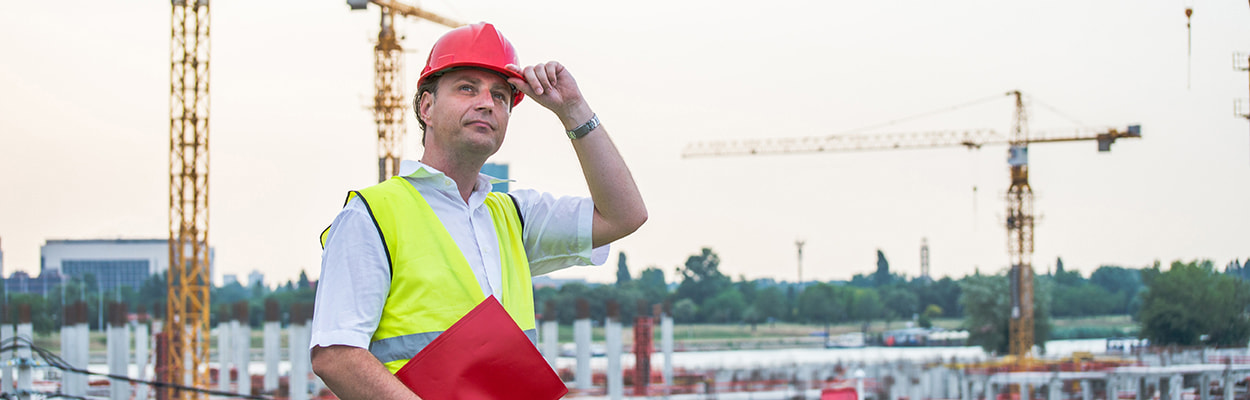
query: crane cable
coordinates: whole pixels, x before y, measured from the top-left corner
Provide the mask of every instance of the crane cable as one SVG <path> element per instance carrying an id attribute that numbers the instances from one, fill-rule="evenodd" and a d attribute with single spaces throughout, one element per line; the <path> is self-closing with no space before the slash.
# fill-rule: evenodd
<path id="1" fill-rule="evenodd" d="M 1001 94 L 991 96 L 955 105 L 905 117 L 877 124 L 862 127 L 834 134 L 829 136 L 838 136 L 852 134 L 874 129 L 884 127 L 919 118 L 952 111 L 976 105 L 1001 98 Z"/>
<path id="2" fill-rule="evenodd" d="M 256 400 L 274 400 L 270 397 L 257 395 L 246 395 L 230 392 L 213 390 L 181 385 L 165 382 L 141 380 L 124 376 L 93 372 L 83 369 L 74 367 L 59 356 L 49 350 L 37 346 L 30 340 L 20 336 L 9 339 L 11 343 L 0 348 L 0 352 L 12 351 L 19 348 L 28 347 L 37 355 L 54 368 L 64 371 L 88 375 L 103 376 L 110 379 L 121 380 L 133 383 L 144 384 L 158 388 L 169 388 L 219 396 Z M 61 393 L 43 393 L 52 397 L 73 398 L 82 399 L 82 397 L 72 396 Z M 0 398 L 6 398 L 3 394 Z"/>

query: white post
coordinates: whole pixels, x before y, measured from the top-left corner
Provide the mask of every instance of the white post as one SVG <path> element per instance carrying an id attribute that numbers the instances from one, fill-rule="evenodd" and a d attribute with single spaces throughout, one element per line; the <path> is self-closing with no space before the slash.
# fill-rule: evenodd
<path id="1" fill-rule="evenodd" d="M 234 358 L 236 363 L 238 373 L 237 378 L 236 393 L 243 395 L 251 395 L 251 378 L 249 370 L 250 362 L 250 328 L 249 323 L 245 316 L 241 317 L 236 314 L 235 329 L 234 343 L 236 354 Z"/>
<path id="2" fill-rule="evenodd" d="M 61 357 L 69 363 L 76 359 L 74 352 L 77 346 L 73 346 L 74 340 L 73 334 L 74 332 L 72 319 L 70 319 L 70 307 L 66 306 L 62 315 L 63 325 L 61 331 Z M 71 388 L 75 379 L 78 374 L 67 371 L 62 371 L 61 380 L 61 391 L 72 396 L 82 396 L 72 392 Z"/>
<path id="3" fill-rule="evenodd" d="M 1020 393 L 1020 400 L 1031 400 L 1031 387 L 1029 383 L 1023 382 L 1019 383 Z"/>
<path id="4" fill-rule="evenodd" d="M 146 318 L 142 318 L 135 326 L 135 362 L 138 372 L 136 378 L 140 380 L 150 380 L 147 371 L 149 364 L 149 343 L 150 335 Z M 147 400 L 149 396 L 150 387 L 144 383 L 136 385 L 135 400 Z"/>
<path id="5" fill-rule="evenodd" d="M 32 357 L 32 351 L 29 344 L 33 342 L 33 327 L 30 321 L 29 309 L 27 305 L 23 305 L 22 320 L 17 326 L 16 331 L 17 337 L 24 338 L 26 342 L 19 344 L 17 355 L 19 362 L 17 382 L 18 384 L 17 388 L 19 393 L 24 392 L 28 394 L 18 396 L 22 399 L 28 399 L 32 398 L 29 393 L 33 390 Z"/>
<path id="6" fill-rule="evenodd" d="M 1223 378 L 1224 400 L 1233 400 L 1235 395 L 1235 390 L 1236 384 L 1238 380 L 1231 372 L 1225 372 Z"/>
<path id="7" fill-rule="evenodd" d="M 263 389 L 265 393 L 271 393 L 277 390 L 278 386 L 278 378 L 280 338 L 280 330 L 279 321 L 274 320 L 265 322 L 264 331 L 264 355 L 265 369 Z"/>
<path id="8" fill-rule="evenodd" d="M 661 349 L 664 359 L 664 364 L 662 373 L 665 389 L 664 394 L 670 393 L 673 384 L 674 368 L 673 364 L 674 346 L 674 322 L 672 316 L 664 312 L 661 316 Z"/>
<path id="9" fill-rule="evenodd" d="M 309 400 L 308 380 L 310 360 L 309 355 L 309 341 L 300 339 L 307 337 L 304 331 L 308 330 L 307 321 L 302 318 L 299 311 L 293 311 L 292 316 L 292 322 L 288 330 L 288 340 L 291 365 L 289 384 L 290 400 Z"/>
<path id="10" fill-rule="evenodd" d="M 589 318 L 580 318 L 574 321 L 574 334 L 576 345 L 576 362 L 575 385 L 576 389 L 583 390 L 590 389 L 592 384 L 590 363 L 591 353 L 591 322 Z"/>
<path id="11" fill-rule="evenodd" d="M 14 371 L 12 367 L 11 362 L 15 353 L 14 351 L 4 351 L 0 353 L 0 365 L 2 365 L 0 372 L 0 381 L 3 385 L 2 389 L 11 389 L 15 387 L 14 375 Z M 0 341 L 4 346 L 8 346 L 14 344 L 15 332 L 13 324 L 5 323 L 0 326 Z M 11 318 L 11 316 L 5 315 L 6 318 Z"/>
<path id="12" fill-rule="evenodd" d="M 865 373 L 863 369 L 856 369 L 853 374 L 855 380 L 855 384 L 856 400 L 864 400 L 863 394 L 864 392 L 864 383 Z"/>
<path id="13" fill-rule="evenodd" d="M 1093 389 L 1091 380 L 1085 379 L 1080 382 L 1082 393 L 1082 400 L 1094 400 L 1093 395 Z M 1113 399 L 1106 399 L 1109 400 L 1115 400 Z"/>
<path id="14" fill-rule="evenodd" d="M 129 335 L 126 323 L 125 305 L 118 303 L 111 303 L 107 331 L 107 362 L 110 375 L 128 377 L 130 349 L 129 344 Z M 110 390 L 110 400 L 130 400 L 130 381 L 110 378 L 109 386 Z"/>
<path id="15" fill-rule="evenodd" d="M 621 333 L 622 327 L 618 316 L 611 316 L 606 320 L 605 327 L 605 340 L 607 363 L 607 390 L 609 398 L 613 400 L 619 400 L 623 399 L 623 372 L 621 363 L 622 347 Z"/>
<path id="16" fill-rule="evenodd" d="M 227 321 L 219 321 L 217 325 L 217 336 L 218 341 L 217 345 L 218 363 L 218 391 L 226 392 L 230 390 L 230 373 L 232 361 L 233 347 L 231 346 L 233 333 L 231 327 L 231 322 Z"/>
<path id="17" fill-rule="evenodd" d="M 90 362 L 89 358 L 90 330 L 89 328 L 87 306 L 85 302 L 79 302 L 77 306 L 79 308 L 76 328 L 75 339 L 77 348 L 76 352 L 77 360 L 71 361 L 75 367 L 86 370 Z M 79 395 L 85 396 L 88 388 L 88 376 L 85 374 L 76 374 L 75 392 Z"/>
<path id="18" fill-rule="evenodd" d="M 1114 373 L 1109 373 L 1105 384 L 1106 388 L 1106 400 L 1118 400 L 1120 380 L 1116 376 Z"/>
<path id="19" fill-rule="evenodd" d="M 1051 379 L 1048 386 L 1048 400 L 1062 400 L 1062 391 L 1063 383 L 1056 373 Z"/>
<path id="20" fill-rule="evenodd" d="M 556 368 L 556 362 L 559 355 L 558 332 L 558 321 L 554 320 L 542 321 L 542 352 L 546 360 L 554 371 Z"/>
<path id="21" fill-rule="evenodd" d="M 1176 374 L 1171 376 L 1168 382 L 1168 398 L 1171 400 L 1181 400 L 1181 396 L 1183 383 L 1183 379 L 1180 374 Z"/>

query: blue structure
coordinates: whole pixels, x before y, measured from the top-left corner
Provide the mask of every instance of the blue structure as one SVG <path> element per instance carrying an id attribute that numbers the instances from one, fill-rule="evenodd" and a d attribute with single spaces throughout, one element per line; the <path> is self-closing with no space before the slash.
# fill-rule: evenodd
<path id="1" fill-rule="evenodd" d="M 499 179 L 506 180 L 510 179 L 509 176 L 509 165 L 505 164 L 485 163 L 480 171 L 485 174 Z M 493 184 L 492 192 L 496 192 L 507 193 L 509 190 L 509 182 L 502 182 Z"/>

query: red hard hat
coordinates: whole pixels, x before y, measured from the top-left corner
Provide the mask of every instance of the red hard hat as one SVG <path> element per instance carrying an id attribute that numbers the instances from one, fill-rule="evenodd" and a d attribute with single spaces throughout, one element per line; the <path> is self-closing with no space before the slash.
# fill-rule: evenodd
<path id="1" fill-rule="evenodd" d="M 511 43 L 498 32 L 492 24 L 481 22 L 474 24 L 460 27 L 452 30 L 442 36 L 431 48 L 429 57 L 418 81 L 418 88 L 428 77 L 456 67 L 477 67 L 493 71 L 508 77 L 522 78 L 520 74 L 505 68 L 510 64 L 519 64 L 516 52 Z M 515 90 L 513 105 L 520 102 L 524 96 L 519 90 Z"/>

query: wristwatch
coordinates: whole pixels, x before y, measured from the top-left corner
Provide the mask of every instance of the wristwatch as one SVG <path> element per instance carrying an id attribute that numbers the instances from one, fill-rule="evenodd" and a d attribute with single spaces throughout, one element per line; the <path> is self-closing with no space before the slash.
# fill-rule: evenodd
<path id="1" fill-rule="evenodd" d="M 600 121 L 595 113 L 588 121 L 572 130 L 567 130 L 566 133 L 569 139 L 574 140 L 584 137 L 600 125 Z"/>

